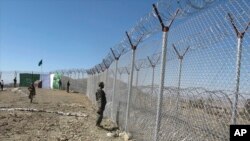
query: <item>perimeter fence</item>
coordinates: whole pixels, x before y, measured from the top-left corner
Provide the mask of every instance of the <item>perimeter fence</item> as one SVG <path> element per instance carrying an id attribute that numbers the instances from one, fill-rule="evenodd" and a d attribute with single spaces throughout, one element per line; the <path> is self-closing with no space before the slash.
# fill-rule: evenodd
<path id="1" fill-rule="evenodd" d="M 250 25 L 250 1 L 246 0 L 183 0 L 179 1 L 167 0 L 160 0 L 154 5 L 151 12 L 139 20 L 132 29 L 127 32 L 123 40 L 110 49 L 110 53 L 105 57 L 101 63 L 86 71 L 88 75 L 87 92 L 88 97 L 95 103 L 95 93 L 98 86 L 98 82 L 103 81 L 105 84 L 105 90 L 108 102 L 106 106 L 105 115 L 113 120 L 123 129 L 132 133 L 135 139 L 146 141 L 177 141 L 181 140 L 200 141 L 200 140 L 213 141 L 229 140 L 229 124 L 250 124 L 250 41 L 250 30 L 247 29 Z"/>

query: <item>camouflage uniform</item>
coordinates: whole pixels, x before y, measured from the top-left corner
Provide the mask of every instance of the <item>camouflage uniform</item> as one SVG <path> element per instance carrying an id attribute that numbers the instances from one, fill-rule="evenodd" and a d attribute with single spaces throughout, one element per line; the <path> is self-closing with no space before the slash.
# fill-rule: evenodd
<path id="1" fill-rule="evenodd" d="M 60 78 L 59 80 L 59 88 L 61 91 L 62 87 L 62 82 Z"/>
<path id="2" fill-rule="evenodd" d="M 3 92 L 4 84 L 3 79 L 1 82 L 1 89 Z"/>
<path id="3" fill-rule="evenodd" d="M 103 92 L 102 88 L 101 88 L 97 90 L 96 94 L 97 108 L 98 108 L 97 115 L 98 113 L 96 124 L 98 126 L 100 126 L 100 124 L 103 118 L 103 112 L 104 112 L 107 101 L 106 100 L 106 95 L 104 91 Z"/>
<path id="4" fill-rule="evenodd" d="M 30 84 L 32 85 L 27 89 L 30 91 L 29 98 L 31 101 L 30 102 L 32 103 L 33 98 L 36 94 L 36 92 L 34 84 Z"/>
<path id="5" fill-rule="evenodd" d="M 70 83 L 68 80 L 67 85 L 67 93 L 69 93 L 69 89 Z"/>
<path id="6" fill-rule="evenodd" d="M 17 81 L 16 76 L 13 81 L 14 81 L 14 87 L 16 87 L 16 83 Z"/>

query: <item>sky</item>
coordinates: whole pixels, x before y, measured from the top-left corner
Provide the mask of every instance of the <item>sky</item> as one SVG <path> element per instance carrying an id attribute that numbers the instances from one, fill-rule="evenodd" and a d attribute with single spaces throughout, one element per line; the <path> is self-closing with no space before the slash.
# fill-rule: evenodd
<path id="1" fill-rule="evenodd" d="M 43 71 L 47 72 L 61 69 L 82 68 L 88 69 L 101 62 L 104 57 L 110 52 L 110 48 L 121 41 L 125 35 L 125 31 L 133 27 L 138 20 L 152 10 L 152 5 L 157 0 L 71 0 L 0 0 L 0 71 L 29 71 L 40 72 L 40 68 L 37 63 L 43 58 Z M 236 65 L 236 45 L 237 41 L 234 33 L 219 39 L 218 43 L 212 43 L 215 38 L 219 37 L 216 32 L 210 34 L 207 29 L 212 29 L 215 31 L 217 23 L 221 28 L 219 32 L 229 31 L 233 33 L 232 27 L 225 17 L 227 12 L 233 13 L 238 25 L 245 25 L 249 20 L 249 2 L 246 5 L 240 4 L 245 1 L 232 1 L 231 6 L 225 5 L 220 9 L 228 10 L 219 12 L 212 9 L 207 12 L 199 11 L 195 14 L 187 16 L 187 18 L 179 19 L 174 22 L 176 26 L 171 29 L 168 36 L 168 46 L 174 44 L 181 48 L 191 44 L 193 49 L 201 43 L 207 43 L 206 48 L 202 49 L 198 48 L 191 53 L 187 53 L 183 66 L 183 74 L 181 87 L 204 87 L 214 89 L 234 89 Z M 243 47 L 243 52 L 241 72 L 241 90 L 249 92 L 249 56 L 250 48 L 248 47 L 250 39 L 250 29 L 244 36 Z M 176 86 L 178 81 L 178 59 L 167 62 L 166 77 L 166 84 L 172 86 Z M 149 53 L 145 45 L 141 49 L 141 43 L 137 50 L 137 55 L 144 59 L 155 52 L 149 52 L 157 46 L 153 47 L 148 42 Z M 119 66 L 130 64 L 130 57 L 124 54 L 119 61 Z M 141 75 L 143 79 L 143 83 L 151 82 L 151 69 L 147 69 L 150 71 Z M 160 36 L 155 39 L 161 44 L 161 31 Z M 208 36 L 200 36 L 196 33 L 203 33 Z M 171 55 L 171 47 L 167 52 Z M 159 77 L 160 72 L 156 72 L 157 76 Z M 161 46 L 157 47 L 161 50 Z M 144 80 L 147 76 L 148 80 Z M 238 12 L 243 10 L 245 12 Z M 179 21 L 187 20 L 183 22 Z M 214 38 L 209 37 L 214 36 Z"/>
<path id="2" fill-rule="evenodd" d="M 111 47 L 120 42 L 125 35 L 125 31 L 130 29 L 141 17 L 150 12 L 152 8 L 152 4 L 158 2 L 155 0 L 73 0 L 0 0 L 0 70 L 5 71 L 40 71 L 41 67 L 38 67 L 38 62 L 43 58 L 43 71 L 47 72 L 60 69 L 83 68 L 87 69 L 101 62 L 103 58 L 107 55 Z"/>

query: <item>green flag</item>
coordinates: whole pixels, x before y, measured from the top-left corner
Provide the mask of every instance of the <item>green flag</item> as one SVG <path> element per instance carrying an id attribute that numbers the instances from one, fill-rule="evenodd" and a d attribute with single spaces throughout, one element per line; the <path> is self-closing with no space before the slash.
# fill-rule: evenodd
<path id="1" fill-rule="evenodd" d="M 42 60 L 40 60 L 40 63 L 39 61 L 38 66 L 41 66 L 42 64 Z"/>

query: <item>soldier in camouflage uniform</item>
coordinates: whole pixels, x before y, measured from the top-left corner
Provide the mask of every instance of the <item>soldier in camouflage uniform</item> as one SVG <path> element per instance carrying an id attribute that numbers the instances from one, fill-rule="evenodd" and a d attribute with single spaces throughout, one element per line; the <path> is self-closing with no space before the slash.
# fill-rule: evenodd
<path id="1" fill-rule="evenodd" d="M 33 82 L 28 88 L 28 89 L 30 92 L 29 96 L 30 102 L 31 104 L 33 100 L 33 98 L 36 94 L 36 92 L 35 87 Z"/>
<path id="2" fill-rule="evenodd" d="M 98 116 L 97 117 L 96 126 L 101 127 L 100 124 L 103 118 L 103 112 L 104 112 L 107 101 L 106 100 L 106 95 L 104 91 L 103 92 L 104 84 L 103 82 L 100 82 L 99 85 L 100 88 L 97 90 L 96 94 L 97 108 L 98 108 L 97 112 Z"/>
<path id="3" fill-rule="evenodd" d="M 67 93 L 69 93 L 69 91 L 70 83 L 68 79 L 67 86 Z"/>
<path id="4" fill-rule="evenodd" d="M 3 92 L 4 84 L 4 83 L 2 79 L 0 85 L 1 85 L 1 89 Z"/>
<path id="5" fill-rule="evenodd" d="M 16 87 L 16 85 L 17 81 L 16 76 L 13 81 L 14 81 L 14 87 Z"/>
<path id="6" fill-rule="evenodd" d="M 59 90 L 62 90 L 62 82 L 60 78 L 59 81 Z"/>

